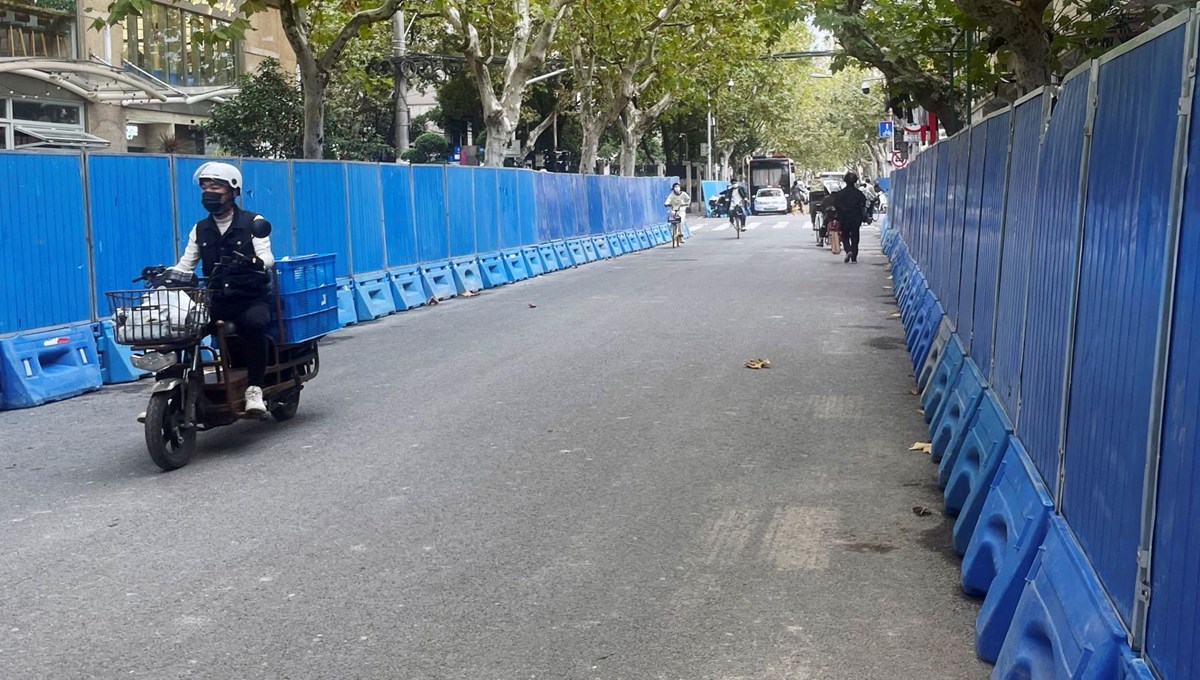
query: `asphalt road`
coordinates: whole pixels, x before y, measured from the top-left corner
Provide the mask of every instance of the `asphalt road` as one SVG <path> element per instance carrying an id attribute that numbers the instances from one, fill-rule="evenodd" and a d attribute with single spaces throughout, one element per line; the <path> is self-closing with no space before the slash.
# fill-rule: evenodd
<path id="1" fill-rule="evenodd" d="M 322 374 L 306 389 L 295 421 L 247 423 L 200 435 L 198 458 L 180 471 L 161 474 L 146 455 L 136 415 L 145 405 L 148 383 L 118 387 L 28 411 L 0 413 L 0 678 L 256 678 L 820 680 L 925 680 L 987 677 L 971 648 L 977 604 L 960 595 L 947 518 L 914 515 L 913 506 L 941 507 L 930 461 L 907 447 L 925 437 L 876 229 L 864 228 L 864 254 L 855 266 L 816 248 L 805 217 L 761 217 L 740 240 L 708 220 L 681 250 L 662 247 L 345 329 L 322 344 Z M 771 360 L 767 371 L 743 367 L 752 357 Z"/>

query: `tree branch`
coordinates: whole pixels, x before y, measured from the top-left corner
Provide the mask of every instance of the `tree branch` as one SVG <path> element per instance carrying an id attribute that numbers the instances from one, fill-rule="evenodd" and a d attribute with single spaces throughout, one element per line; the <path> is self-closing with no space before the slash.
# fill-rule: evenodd
<path id="1" fill-rule="evenodd" d="M 366 25 L 390 19 L 398 10 L 403 0 L 386 0 L 379 6 L 372 9 L 359 11 L 352 16 L 342 28 L 322 56 L 319 62 L 320 68 L 325 71 L 331 70 L 340 57 L 348 42 L 358 35 L 361 28 Z M 292 2 L 285 2 L 284 4 L 292 4 Z"/>

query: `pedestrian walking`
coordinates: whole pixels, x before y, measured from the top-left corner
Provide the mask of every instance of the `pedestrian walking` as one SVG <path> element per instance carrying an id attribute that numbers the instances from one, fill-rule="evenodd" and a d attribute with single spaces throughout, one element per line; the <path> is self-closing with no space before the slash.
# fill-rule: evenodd
<path id="1" fill-rule="evenodd" d="M 856 263 L 857 259 L 861 225 L 867 214 L 867 199 L 857 185 L 859 177 L 852 171 L 844 175 L 845 187 L 834 195 L 834 204 L 837 210 L 841 230 L 840 234 L 845 248 L 844 263 Z"/>

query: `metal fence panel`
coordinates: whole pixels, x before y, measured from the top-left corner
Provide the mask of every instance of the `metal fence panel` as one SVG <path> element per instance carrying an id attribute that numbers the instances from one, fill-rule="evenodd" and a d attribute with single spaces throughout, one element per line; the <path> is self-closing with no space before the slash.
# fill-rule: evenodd
<path id="1" fill-rule="evenodd" d="M 586 193 L 589 233 L 600 233 L 609 231 L 606 213 L 607 186 L 603 182 L 603 178 L 596 176 L 586 176 L 587 189 Z"/>
<path id="2" fill-rule="evenodd" d="M 345 168 L 343 163 L 317 160 L 301 161 L 292 161 L 293 194 L 296 222 L 296 240 L 298 251 L 305 254 L 324 254 L 333 253 L 337 255 L 336 275 L 340 277 L 348 276 L 351 270 Z"/>
<path id="3" fill-rule="evenodd" d="M 596 223 L 592 218 L 589 205 L 589 193 L 587 189 L 588 176 L 574 175 L 571 179 L 571 200 L 567 203 L 565 231 L 577 235 L 592 233 L 597 229 Z M 602 230 L 602 221 L 599 226 Z"/>
<path id="4" fill-rule="evenodd" d="M 956 308 L 961 293 L 960 282 L 962 266 L 964 229 L 970 167 L 970 131 L 957 134 L 951 140 L 954 150 L 951 212 L 948 222 L 948 250 L 947 299 L 943 299 L 943 307 L 953 326 L 957 321 L 951 314 L 951 310 Z"/>
<path id="5" fill-rule="evenodd" d="M 383 207 L 386 253 L 386 267 L 392 267 L 410 265 L 418 262 L 412 189 L 411 167 L 407 165 L 383 165 L 380 170 L 383 195 Z"/>
<path id="6" fill-rule="evenodd" d="M 993 335 L 1004 235 L 1004 212 L 1008 175 L 1011 111 L 1006 111 L 992 117 L 986 122 L 988 146 L 984 168 L 984 182 L 976 274 L 973 331 L 970 351 L 986 380 L 991 377 L 991 367 Z"/>
<path id="7" fill-rule="evenodd" d="M 478 251 L 482 253 L 494 251 L 500 248 L 498 189 L 499 178 L 497 170 L 493 168 L 480 167 L 475 169 L 474 185 L 475 238 Z"/>
<path id="8" fill-rule="evenodd" d="M 142 268 L 149 265 L 174 264 L 176 259 L 170 159 L 165 156 L 141 155 L 87 155 L 87 173 L 95 291 L 101 296 L 106 291 L 132 288 L 131 280 L 140 274 Z M 107 309 L 102 302 L 98 313 L 105 316 Z"/>
<path id="9" fill-rule="evenodd" d="M 441 165 L 412 165 L 414 208 L 414 222 L 417 241 L 418 262 L 428 262 L 448 259 L 450 250 L 446 210 L 445 166 Z"/>
<path id="10" fill-rule="evenodd" d="M 514 169 L 498 169 L 499 185 L 500 248 L 515 248 L 522 245 L 520 220 L 517 202 L 518 198 L 518 178 L 521 171 Z"/>
<path id="11" fill-rule="evenodd" d="M 0 153 L 0 183 L 6 196 L 37 196 L 36 200 L 0 200 L 0 262 L 3 266 L 4 284 L 0 286 L 0 335 L 87 320 L 92 318 L 83 183 L 83 160 L 79 154 L 34 154 Z M 123 226 L 132 233 L 139 230 L 128 220 Z M 100 300 L 100 315 L 107 315 L 107 306 Z M 126 284 L 136 273 L 125 278 Z M 154 225 L 146 223 L 148 231 Z"/>
<path id="12" fill-rule="evenodd" d="M 1061 416 L 1068 344 L 1071 333 L 1070 317 L 1076 289 L 1076 261 L 1079 250 L 1079 215 L 1081 196 L 1082 163 L 1086 140 L 1083 132 L 1088 108 L 1089 75 L 1086 70 L 1073 76 L 1063 84 L 1046 130 L 1039 162 L 1039 176 L 1054 179 L 1038 183 L 1032 204 L 1036 206 L 1036 244 L 1032 247 L 1037 266 L 1031 266 L 1022 375 L 1018 434 L 1051 493 L 1055 494 L 1059 468 L 1059 447 L 1062 434 Z"/>
<path id="13" fill-rule="evenodd" d="M 1151 577 L 1151 593 L 1145 653 L 1164 679 L 1200 678 L 1200 609 L 1196 605 L 1200 582 L 1200 486 L 1200 429 L 1197 422 L 1197 406 L 1200 402 L 1200 287 L 1200 176 L 1189 172 L 1185 189 L 1175 284 L 1174 310 L 1164 405 Z M 1188 158 L 1188 168 L 1200 167 L 1200 99 L 1193 99 Z"/>
<path id="14" fill-rule="evenodd" d="M 1171 177 L 1182 68 L 1185 27 L 1181 25 L 1100 65 L 1098 99 L 1087 189 L 1074 356 L 1066 448 L 1063 512 L 1127 624 L 1131 617 L 1136 576 L 1143 475 L 1158 324 Z"/>
<path id="15" fill-rule="evenodd" d="M 1034 210 L 1038 176 L 1038 162 L 1044 119 L 1043 95 L 1038 95 L 1021 103 L 1013 112 L 1013 134 L 1006 204 L 1002 262 L 996 320 L 992 388 L 1012 422 L 1018 422 L 1022 354 L 1024 346 L 1027 295 L 1033 245 L 1041 231 L 1035 223 L 1039 216 Z"/>
<path id="16" fill-rule="evenodd" d="M 969 171 L 962 245 L 962 260 L 958 298 L 955 310 L 955 322 L 958 334 L 965 347 L 970 348 L 973 335 L 974 310 L 978 251 L 985 185 L 988 126 L 980 123 L 970 129 L 970 167 Z"/>
<path id="17" fill-rule="evenodd" d="M 346 163 L 350 243 L 354 274 L 364 274 L 382 270 L 385 266 L 385 245 L 383 219 L 382 192 L 379 164 L 359 163 Z"/>
<path id="18" fill-rule="evenodd" d="M 538 243 L 537 222 L 538 217 L 534 184 L 535 172 L 523 170 L 517 170 L 517 196 L 516 200 L 518 209 L 519 231 L 521 239 L 521 245 L 533 245 Z"/>
<path id="19" fill-rule="evenodd" d="M 292 204 L 290 166 L 286 160 L 243 159 L 240 164 L 244 185 L 242 203 L 244 207 L 260 214 L 272 224 L 271 244 L 273 254 L 278 258 L 296 254 L 294 228 L 294 218 Z M 187 195 L 181 193 L 177 199 L 177 208 L 181 213 L 187 201 L 179 197 Z M 187 235 L 181 224 L 183 236 Z M 178 158 L 176 164 L 178 173 Z"/>
<path id="20" fill-rule="evenodd" d="M 949 164 L 949 143 L 939 143 L 934 149 L 934 179 L 936 199 L 932 206 L 932 214 L 931 229 L 932 239 L 930 273 L 930 283 L 936 297 L 940 300 L 945 299 L 948 277 L 945 270 L 946 255 L 948 242 L 946 238 L 947 232 L 946 228 L 948 212 Z"/>
<path id="21" fill-rule="evenodd" d="M 449 165 L 447 169 L 447 207 L 450 253 L 451 257 L 464 257 L 476 253 L 474 203 L 474 176 L 476 167 Z"/>

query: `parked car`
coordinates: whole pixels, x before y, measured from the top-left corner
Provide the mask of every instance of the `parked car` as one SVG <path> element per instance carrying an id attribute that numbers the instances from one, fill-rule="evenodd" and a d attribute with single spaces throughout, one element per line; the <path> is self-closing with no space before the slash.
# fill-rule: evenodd
<path id="1" fill-rule="evenodd" d="M 769 213 L 773 212 L 782 214 L 786 214 L 788 210 L 788 202 L 787 197 L 782 189 L 778 188 L 763 188 L 758 190 L 753 200 L 753 212 L 760 214 Z"/>

